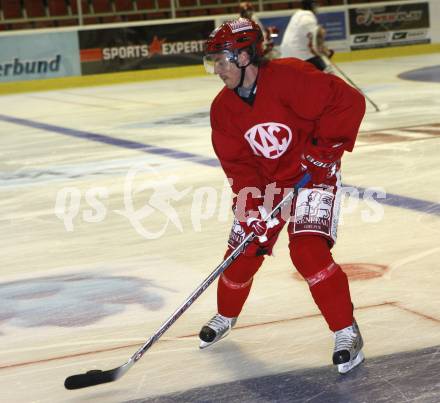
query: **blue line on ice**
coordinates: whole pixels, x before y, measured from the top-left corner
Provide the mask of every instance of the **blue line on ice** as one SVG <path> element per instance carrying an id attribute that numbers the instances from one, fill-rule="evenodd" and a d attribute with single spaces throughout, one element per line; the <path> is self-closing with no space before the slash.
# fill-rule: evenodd
<path id="1" fill-rule="evenodd" d="M 0 120 L 19 125 L 34 128 L 82 139 L 112 145 L 123 148 L 136 150 L 146 153 L 184 160 L 212 167 L 216 167 L 220 165 L 217 159 L 202 156 L 192 153 L 175 150 L 168 148 L 155 146 L 129 140 L 120 139 L 106 135 L 68 128 L 46 123 L 36 122 L 31 120 L 13 117 L 0 114 Z M 432 202 L 394 194 L 387 193 L 386 199 L 376 198 L 378 202 L 386 205 L 408 209 L 433 215 L 440 216 L 440 203 Z M 366 189 L 357 187 L 361 198 Z"/>

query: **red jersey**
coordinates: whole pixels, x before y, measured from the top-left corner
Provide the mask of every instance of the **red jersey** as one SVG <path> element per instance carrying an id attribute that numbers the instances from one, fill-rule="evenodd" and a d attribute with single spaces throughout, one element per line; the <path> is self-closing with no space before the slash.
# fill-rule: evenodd
<path id="1" fill-rule="evenodd" d="M 233 179 L 232 186 L 233 192 L 237 194 L 243 187 L 257 187 L 264 193 L 265 186 L 276 181 L 277 187 L 292 187 L 302 174 L 300 162 L 304 147 L 310 136 L 318 140 L 318 144 L 331 144 L 343 143 L 344 150 L 352 151 L 361 121 L 365 112 L 365 99 L 359 92 L 334 75 L 323 73 L 310 64 L 297 59 L 289 58 L 270 61 L 259 68 L 256 95 L 253 105 L 246 104 L 233 90 L 224 87 L 216 97 L 211 106 L 211 121 L 213 146 L 227 177 Z"/>

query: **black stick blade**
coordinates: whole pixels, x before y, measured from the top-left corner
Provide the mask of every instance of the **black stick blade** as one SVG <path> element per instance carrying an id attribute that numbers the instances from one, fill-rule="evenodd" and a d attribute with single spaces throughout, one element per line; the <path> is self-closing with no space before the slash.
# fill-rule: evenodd
<path id="1" fill-rule="evenodd" d="M 67 377 L 64 383 L 65 388 L 69 390 L 79 389 L 83 388 L 97 385 L 114 381 L 114 380 L 118 379 L 118 372 L 120 371 L 114 370 L 103 371 L 99 370 L 91 370 L 84 374 L 80 374 Z"/>

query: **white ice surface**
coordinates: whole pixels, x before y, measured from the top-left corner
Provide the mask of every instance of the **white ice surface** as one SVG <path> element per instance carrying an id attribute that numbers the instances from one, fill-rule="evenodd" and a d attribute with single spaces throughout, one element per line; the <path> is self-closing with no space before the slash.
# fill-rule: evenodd
<path id="1" fill-rule="evenodd" d="M 285 234 L 280 238 L 275 257 L 268 259 L 254 281 L 254 287 L 236 328 L 229 337 L 210 350 L 198 351 L 197 332 L 215 310 L 215 286 L 210 287 L 200 298 L 123 379 L 113 384 L 73 392 L 63 389 L 64 377 L 92 369 L 108 369 L 121 364 L 147 339 L 222 259 L 231 219 L 227 205 L 228 194 L 221 169 L 185 160 L 161 156 L 71 137 L 51 131 L 0 121 L 0 227 L 2 283 L 0 289 L 0 402 L 114 402 L 157 395 L 232 380 L 329 364 L 333 340 L 311 299 L 305 283 L 297 279 L 289 261 Z M 368 222 L 368 215 L 376 211 L 369 203 L 347 198 L 334 259 L 343 264 L 369 263 L 388 267 L 384 275 L 369 279 L 352 279 L 351 289 L 358 320 L 365 339 L 365 353 L 367 357 L 440 345 L 440 245 L 440 216 L 416 210 L 382 205 L 383 217 L 376 222 Z M 440 170 L 438 165 L 440 148 L 440 122 L 440 84 L 405 81 L 396 77 L 402 71 L 440 64 L 439 54 L 341 64 L 341 68 L 383 109 L 377 114 L 369 104 L 355 151 L 344 157 L 344 182 L 361 188 L 380 187 L 388 193 L 440 204 Z M 1 115 L 129 140 L 215 158 L 210 141 L 208 112 L 210 102 L 221 86 L 214 76 L 14 95 L 0 97 Z M 145 208 L 156 184 L 175 198 L 176 218 L 157 239 L 145 239 L 145 231 L 159 233 L 168 223 L 163 213 Z M 57 198 L 65 187 L 76 188 L 81 196 L 78 214 L 72 219 L 70 232 L 54 212 Z M 95 222 L 85 198 L 87 190 L 103 187 L 106 197 L 101 199 L 106 214 Z M 207 219 L 194 219 L 203 188 L 212 188 L 209 206 L 203 204 Z M 125 215 L 130 194 L 136 210 L 145 207 L 136 227 Z M 131 190 L 126 188 L 130 173 L 134 174 Z M 411 126 L 420 126 L 415 133 L 407 131 Z"/>

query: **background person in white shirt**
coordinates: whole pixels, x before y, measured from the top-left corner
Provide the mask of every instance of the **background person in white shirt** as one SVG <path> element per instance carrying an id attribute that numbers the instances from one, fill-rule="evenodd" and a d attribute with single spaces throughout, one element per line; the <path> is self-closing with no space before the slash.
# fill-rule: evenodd
<path id="1" fill-rule="evenodd" d="M 261 22 L 258 17 L 253 14 L 255 10 L 253 4 L 248 1 L 244 1 L 239 4 L 239 17 L 255 21 L 260 27 L 263 34 L 263 48 L 264 56 L 268 59 L 272 59 L 279 58 L 280 54 L 279 47 L 275 47 L 274 38 L 278 37 L 279 32 L 277 27 L 271 26 L 265 27 Z"/>
<path id="2" fill-rule="evenodd" d="M 326 47 L 324 43 L 325 31 L 318 23 L 316 15 L 317 5 L 315 0 L 301 0 L 302 8 L 296 12 L 291 18 L 286 28 L 281 44 L 281 57 L 294 57 L 309 62 L 314 65 L 319 69 L 323 71 L 328 67 L 320 55 L 324 55 L 328 57 L 332 56 L 334 52 Z"/>

